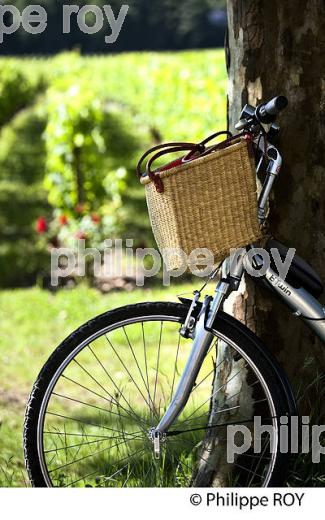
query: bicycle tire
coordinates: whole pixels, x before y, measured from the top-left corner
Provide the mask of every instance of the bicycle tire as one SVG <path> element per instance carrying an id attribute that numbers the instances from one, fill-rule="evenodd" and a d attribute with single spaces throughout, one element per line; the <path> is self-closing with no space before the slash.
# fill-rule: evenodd
<path id="1" fill-rule="evenodd" d="M 24 429 L 24 450 L 26 466 L 31 483 L 35 487 L 48 487 L 49 483 L 40 460 L 40 444 L 39 439 L 40 415 L 46 393 L 54 376 L 68 357 L 72 355 L 81 344 L 86 344 L 89 339 L 117 323 L 122 323 L 130 319 L 139 319 L 154 316 L 164 316 L 172 318 L 182 323 L 187 315 L 188 307 L 183 304 L 160 302 L 131 305 L 107 312 L 93 319 L 80 327 L 61 343 L 53 353 L 42 369 L 33 387 L 26 410 Z M 214 332 L 217 337 L 226 338 L 230 344 L 236 346 L 258 370 L 266 384 L 271 397 L 277 417 L 296 415 L 296 407 L 289 383 L 274 359 L 256 336 L 238 321 L 223 312 L 219 312 L 213 327 Z M 271 476 L 267 482 L 267 486 L 283 485 L 289 454 L 277 451 Z"/>

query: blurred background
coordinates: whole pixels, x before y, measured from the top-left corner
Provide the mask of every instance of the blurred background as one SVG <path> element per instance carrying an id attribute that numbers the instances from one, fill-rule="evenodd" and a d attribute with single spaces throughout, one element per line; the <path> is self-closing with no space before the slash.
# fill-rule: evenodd
<path id="1" fill-rule="evenodd" d="M 62 8 L 65 0 L 55 2 L 44 0 L 38 2 L 48 11 L 48 27 L 42 35 L 31 35 L 22 29 L 5 37 L 0 50 L 0 97 L 0 265 L 0 287 L 15 287 L 47 284 L 49 269 L 49 248 L 59 245 L 74 247 L 76 238 L 85 238 L 89 246 L 100 247 L 105 237 L 129 237 L 136 240 L 135 246 L 151 244 L 152 238 L 142 189 L 135 176 L 136 161 L 145 149 L 164 140 L 200 140 L 217 129 L 224 129 L 226 122 L 226 74 L 223 50 L 217 48 L 223 45 L 227 21 L 225 1 L 191 0 L 176 3 L 171 0 L 136 0 L 131 2 L 123 27 L 115 44 L 105 44 L 104 35 L 110 33 L 108 21 L 98 34 L 88 35 L 80 31 L 75 19 L 71 21 L 71 34 L 62 34 Z M 123 2 L 115 0 L 111 4 L 116 17 Z M 28 4 L 28 0 L 19 0 L 14 4 L 22 11 Z M 96 0 L 98 6 L 104 6 L 105 0 Z M 95 22 L 90 13 L 89 25 Z M 78 1 L 80 7 L 88 2 Z"/>
<path id="2" fill-rule="evenodd" d="M 106 19 L 102 31 L 92 35 L 83 34 L 72 17 L 71 34 L 62 34 L 62 8 L 65 0 L 38 0 L 37 4 L 47 8 L 48 26 L 43 35 L 31 35 L 22 30 L 5 37 L 0 49 L 0 363 L 0 486 L 28 486 L 24 470 L 21 437 L 24 410 L 28 394 L 39 370 L 58 343 L 79 325 L 100 312 L 132 302 L 175 298 L 177 293 L 191 290 L 188 281 L 182 287 L 162 289 L 160 283 L 136 290 L 133 281 L 119 278 L 95 280 L 91 275 L 86 281 L 73 276 L 55 293 L 49 283 L 51 248 L 58 246 L 75 248 L 78 239 L 85 238 L 87 246 L 101 249 L 106 238 L 133 238 L 135 247 L 154 245 L 147 213 L 144 191 L 135 176 L 135 165 L 144 150 L 162 141 L 175 140 L 197 141 L 226 126 L 226 71 L 223 45 L 227 21 L 225 0 L 132 0 L 117 43 L 106 45 L 104 38 L 110 31 Z M 116 17 L 123 2 L 114 0 L 110 2 Z M 15 0 L 14 5 L 22 11 L 30 2 L 26 0 Z M 106 0 L 92 0 L 91 4 L 104 5 Z M 86 1 L 75 0 L 74 4 L 87 5 Z M 90 13 L 88 23 L 94 22 Z"/>

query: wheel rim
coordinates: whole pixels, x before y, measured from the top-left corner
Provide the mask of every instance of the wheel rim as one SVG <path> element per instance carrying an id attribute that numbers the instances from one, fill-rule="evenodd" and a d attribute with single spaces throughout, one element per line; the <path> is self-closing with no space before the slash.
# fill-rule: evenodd
<path id="1" fill-rule="evenodd" d="M 163 440 L 161 459 L 154 461 L 153 444 L 149 437 L 150 430 L 158 421 L 168 404 L 177 383 L 178 375 L 189 351 L 177 332 L 177 344 L 173 343 L 167 350 L 163 349 L 166 324 L 172 325 L 175 336 L 182 318 L 165 315 L 152 315 L 126 319 L 100 330 L 78 345 L 62 363 L 53 376 L 42 401 L 37 428 L 37 447 L 41 470 L 47 486 L 77 486 L 84 485 L 148 487 L 153 486 L 182 486 L 195 485 L 195 476 L 198 472 L 198 466 L 206 464 L 207 460 L 202 454 L 202 443 L 209 429 L 205 430 L 210 402 L 212 376 L 205 366 L 201 369 L 197 383 L 183 412 L 171 429 L 185 432 Z M 214 332 L 216 340 L 225 342 L 256 377 L 264 393 L 273 428 L 273 451 L 270 455 L 267 450 L 254 462 L 253 454 L 248 452 L 245 456 L 245 466 L 238 457 L 231 466 L 231 478 L 226 485 L 250 485 L 267 486 L 271 478 L 276 459 L 278 436 L 278 428 L 273 400 L 265 380 L 256 366 L 239 346 L 218 332 Z M 110 358 L 102 360 L 97 342 L 104 338 L 110 349 L 109 355 L 115 357 L 123 373 L 117 381 L 110 380 L 109 390 L 103 383 L 103 377 L 108 379 Z M 143 350 L 143 359 L 136 362 L 136 354 L 129 328 L 134 326 L 141 327 L 143 341 L 147 341 Z M 132 364 L 126 362 L 112 339 L 112 334 L 122 330 Z M 150 322 L 151 340 L 160 328 L 156 358 L 148 360 L 148 339 L 143 334 L 149 327 Z M 95 376 L 83 366 L 84 362 L 77 357 L 86 350 L 102 373 L 102 377 Z M 226 411 L 220 410 L 220 417 L 227 414 L 228 418 L 220 427 L 224 431 L 233 414 L 230 399 Z M 67 395 L 67 384 L 78 387 L 79 392 Z M 167 359 L 174 362 L 173 371 L 168 371 Z M 93 412 L 82 416 L 80 406 Z M 83 379 L 76 381 L 77 371 L 82 372 Z M 64 380 L 65 394 L 58 386 Z M 66 372 L 75 364 L 72 374 Z M 239 376 L 232 374 L 233 382 Z M 166 397 L 167 387 L 170 393 Z M 214 353 L 211 347 L 209 354 Z M 111 420 L 103 419 L 103 415 Z"/>

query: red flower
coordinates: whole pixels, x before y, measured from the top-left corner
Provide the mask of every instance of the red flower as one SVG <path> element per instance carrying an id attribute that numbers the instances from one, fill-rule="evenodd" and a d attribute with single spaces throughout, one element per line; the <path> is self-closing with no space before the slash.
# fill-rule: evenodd
<path id="1" fill-rule="evenodd" d="M 97 214 L 93 214 L 91 217 L 93 223 L 98 224 L 101 222 L 101 217 Z"/>
<path id="2" fill-rule="evenodd" d="M 59 224 L 62 226 L 64 226 L 68 224 L 68 219 L 66 215 L 60 215 L 58 218 Z"/>
<path id="3" fill-rule="evenodd" d="M 83 213 L 85 208 L 83 204 L 78 204 L 75 209 L 76 212 L 80 214 Z"/>
<path id="4" fill-rule="evenodd" d="M 85 232 L 81 231 L 77 231 L 75 235 L 75 237 L 79 240 L 83 240 L 87 239 L 87 236 Z"/>
<path id="5" fill-rule="evenodd" d="M 36 222 L 35 228 L 37 233 L 40 234 L 42 234 L 46 232 L 48 228 L 46 220 L 44 217 L 39 217 Z"/>

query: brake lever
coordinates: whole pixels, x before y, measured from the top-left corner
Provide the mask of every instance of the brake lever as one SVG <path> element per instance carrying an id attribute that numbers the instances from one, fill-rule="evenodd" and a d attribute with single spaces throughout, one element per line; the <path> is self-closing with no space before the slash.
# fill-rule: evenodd
<path id="1" fill-rule="evenodd" d="M 243 118 L 242 120 L 241 118 L 235 126 L 235 128 L 238 132 L 239 131 L 246 129 L 253 123 L 253 119 L 249 119 Z"/>

